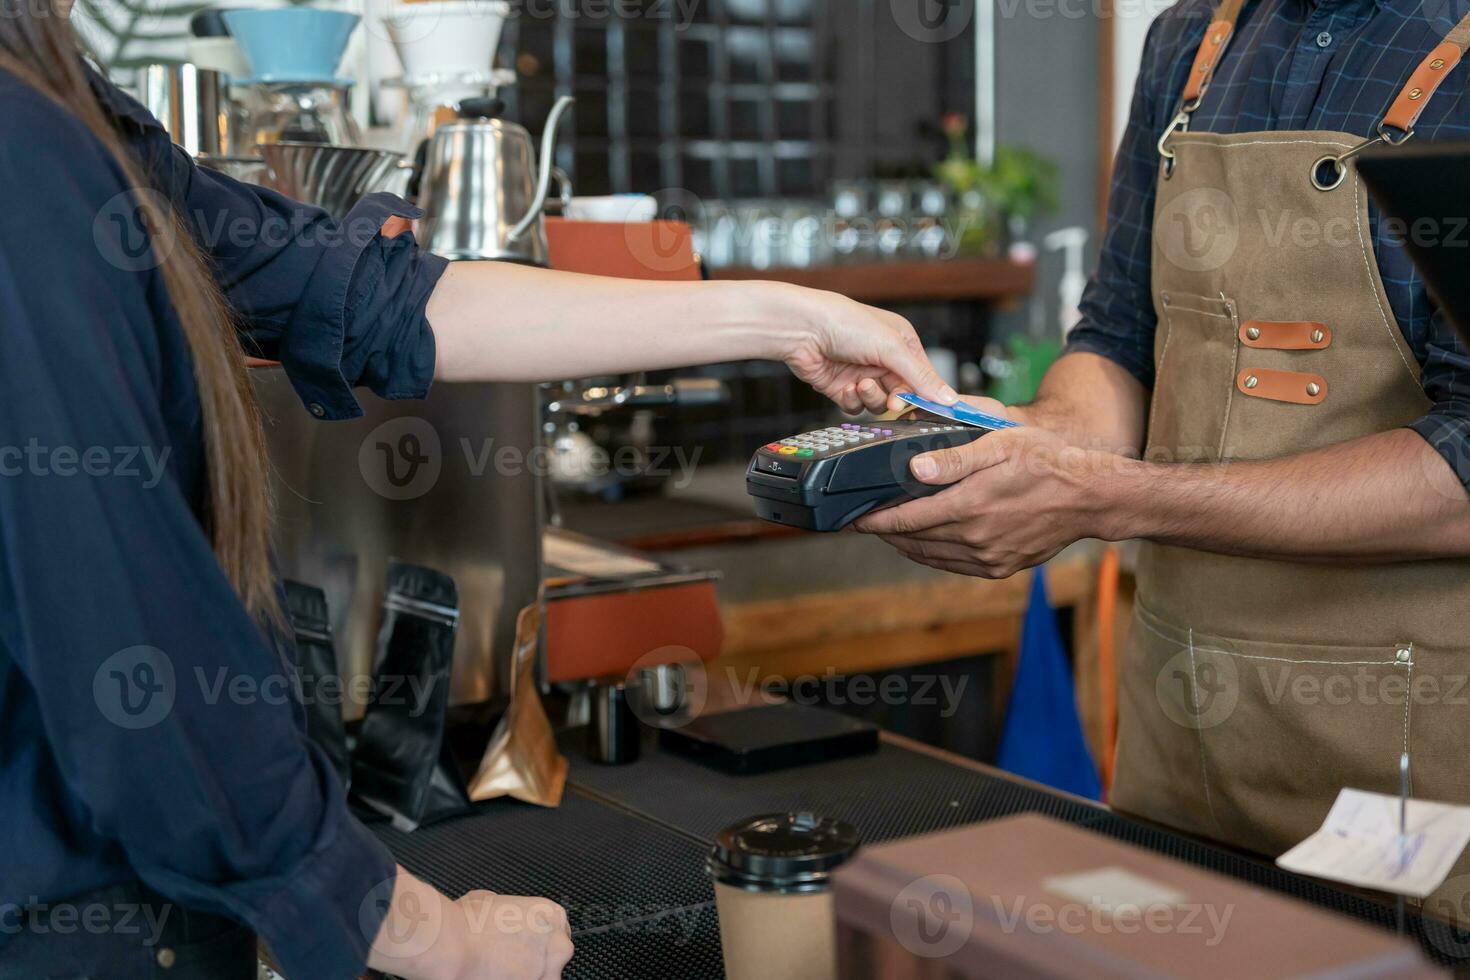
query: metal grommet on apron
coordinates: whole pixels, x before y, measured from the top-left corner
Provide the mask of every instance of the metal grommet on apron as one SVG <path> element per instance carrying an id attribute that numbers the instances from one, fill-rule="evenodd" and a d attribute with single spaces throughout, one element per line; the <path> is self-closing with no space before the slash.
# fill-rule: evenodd
<path id="1" fill-rule="evenodd" d="M 1456 559 L 1362 565 L 1261 560 L 1144 543 L 1138 558 L 1138 599 L 1120 679 L 1118 756 L 1110 802 L 1120 810 L 1265 854 L 1279 854 L 1316 830 L 1342 787 L 1397 794 L 1399 756 L 1411 753 L 1414 796 L 1470 805 L 1463 755 L 1470 731 L 1470 646 L 1462 621 L 1470 603 L 1470 562 Z M 1388 303 L 1371 241 L 1366 195 L 1352 160 L 1371 145 L 1398 146 L 1411 138 L 1425 106 L 1470 45 L 1470 15 L 1422 60 L 1370 136 L 1318 131 L 1214 134 L 1190 127 L 1232 35 L 1244 0 L 1223 0 L 1204 35 L 1176 114 L 1157 144 L 1161 162 L 1154 213 L 1152 288 L 1158 322 L 1146 458 L 1221 464 L 1294 455 L 1401 427 L 1430 409 L 1417 366 Z M 1470 927 L 1470 857 L 1464 857 L 1427 906 Z M 1293 222 L 1306 218 L 1311 236 L 1297 235 Z"/>

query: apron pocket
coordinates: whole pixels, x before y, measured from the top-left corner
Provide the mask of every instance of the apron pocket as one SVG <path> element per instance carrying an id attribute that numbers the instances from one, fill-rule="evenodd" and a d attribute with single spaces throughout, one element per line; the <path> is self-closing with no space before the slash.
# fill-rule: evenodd
<path id="1" fill-rule="evenodd" d="M 1165 291 L 1159 295 L 1160 327 L 1165 333 L 1157 357 L 1157 369 L 1149 421 L 1148 458 L 1166 462 L 1209 462 L 1220 460 L 1234 392 L 1238 346 L 1238 319 L 1233 303 L 1222 297 L 1209 297 Z"/>
<path id="2" fill-rule="evenodd" d="M 1247 849 L 1274 855 L 1295 845 L 1318 827 L 1344 786 L 1397 795 L 1399 758 L 1409 745 L 1413 650 L 1407 644 L 1345 645 L 1282 644 L 1204 634 L 1166 621 L 1139 604 L 1134 625 L 1155 669 L 1153 676 L 1135 679 L 1153 688 L 1161 713 L 1171 724 L 1153 736 L 1193 742 L 1200 769 L 1201 803 L 1216 836 Z"/>

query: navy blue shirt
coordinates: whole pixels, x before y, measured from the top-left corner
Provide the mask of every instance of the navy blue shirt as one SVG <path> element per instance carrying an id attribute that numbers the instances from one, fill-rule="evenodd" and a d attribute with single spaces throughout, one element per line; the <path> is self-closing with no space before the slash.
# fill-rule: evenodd
<path id="1" fill-rule="evenodd" d="M 1328 130 L 1368 136 L 1375 128 L 1415 68 L 1470 9 L 1468 0 L 1250 0 L 1199 109 L 1191 115 L 1191 131 L 1230 133 L 1279 130 Z M 1068 350 L 1093 352 L 1114 360 L 1151 388 L 1154 380 L 1153 344 L 1156 321 L 1150 290 L 1152 221 L 1159 164 L 1156 142 L 1179 109 L 1189 69 L 1216 4 L 1213 0 L 1181 0 L 1151 25 L 1111 186 L 1108 225 L 1099 266 L 1083 297 L 1081 322 L 1071 335 Z M 1422 371 L 1421 381 L 1434 407 L 1413 425 L 1470 485 L 1470 356 L 1430 297 L 1406 252 L 1370 207 L 1374 250 L 1391 308 Z M 1416 129 L 1415 141 L 1470 139 L 1470 65 L 1462 65 L 1449 76 L 1424 111 Z"/>
<path id="2" fill-rule="evenodd" d="M 0 71 L 0 185 L 7 189 L 0 249 L 0 795 L 0 946 L 23 925 L 22 908 L 137 879 L 185 907 L 232 917 L 255 928 L 294 978 L 345 978 L 361 972 L 394 868 L 392 857 L 349 813 L 331 765 L 305 738 L 287 666 L 270 637 L 244 609 L 214 556 L 200 521 L 206 491 L 199 397 L 187 344 L 151 250 L 141 246 L 122 171 L 81 122 L 17 79 Z M 359 414 L 351 386 L 364 383 L 386 397 L 423 396 L 433 376 L 434 349 L 424 307 L 445 263 L 418 251 L 408 235 L 389 241 L 377 233 L 387 215 L 409 213 L 402 201 L 379 196 L 342 223 L 271 193 L 196 168 L 142 109 L 98 79 L 96 83 L 153 185 L 186 219 L 241 319 L 242 340 L 251 349 L 282 360 L 306 403 L 328 418 Z M 154 230 L 154 245 L 168 248 L 166 231 Z"/>

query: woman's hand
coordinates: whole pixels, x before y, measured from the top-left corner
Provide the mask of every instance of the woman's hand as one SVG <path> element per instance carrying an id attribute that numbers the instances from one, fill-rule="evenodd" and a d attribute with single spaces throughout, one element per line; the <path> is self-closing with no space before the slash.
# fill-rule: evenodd
<path id="1" fill-rule="evenodd" d="M 953 388 L 944 382 L 929 361 L 912 325 L 902 316 L 853 301 L 836 293 L 792 288 L 784 298 L 801 315 L 780 355 L 796 376 L 838 404 L 846 412 L 854 415 L 866 410 L 877 413 L 906 407 L 895 395 L 906 390 L 948 406 L 959 398 Z"/>
<path id="2" fill-rule="evenodd" d="M 455 903 L 464 912 L 470 937 L 456 980 L 484 980 L 490 978 L 509 980 L 558 980 L 574 952 L 566 913 L 562 907 L 546 899 L 504 896 L 486 891 L 470 892 Z"/>
<path id="3" fill-rule="evenodd" d="M 545 899 L 498 895 L 487 891 L 475 891 L 454 902 L 400 867 L 395 876 L 364 902 L 364 910 L 381 902 L 384 914 L 370 948 L 369 967 L 411 980 L 557 980 L 574 953 L 566 912 L 557 904 Z"/>

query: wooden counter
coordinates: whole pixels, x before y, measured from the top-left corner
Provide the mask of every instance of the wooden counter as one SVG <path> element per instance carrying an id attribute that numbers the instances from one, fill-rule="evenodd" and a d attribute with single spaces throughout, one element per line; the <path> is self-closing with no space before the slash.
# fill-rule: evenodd
<path id="1" fill-rule="evenodd" d="M 1035 263 L 1017 263 L 1008 259 L 956 258 L 948 260 L 900 261 L 818 266 L 807 268 L 768 268 L 729 267 L 711 270 L 711 278 L 725 280 L 772 280 L 836 292 L 866 303 L 883 303 L 929 301 L 1007 301 L 1021 298 L 1031 292 L 1035 277 Z"/>

